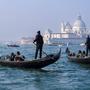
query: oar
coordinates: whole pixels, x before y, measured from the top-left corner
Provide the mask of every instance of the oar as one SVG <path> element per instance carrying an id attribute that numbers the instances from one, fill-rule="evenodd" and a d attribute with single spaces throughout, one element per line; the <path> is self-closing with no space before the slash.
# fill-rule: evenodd
<path id="1" fill-rule="evenodd" d="M 47 56 L 49 55 L 44 51 L 42 50 L 43 53 Z M 36 46 L 35 42 L 34 45 Z"/>

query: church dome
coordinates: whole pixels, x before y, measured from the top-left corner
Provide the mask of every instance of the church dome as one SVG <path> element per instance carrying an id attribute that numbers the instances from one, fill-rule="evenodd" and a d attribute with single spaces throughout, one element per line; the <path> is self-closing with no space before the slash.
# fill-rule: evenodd
<path id="1" fill-rule="evenodd" d="M 79 33 L 80 34 L 85 33 L 86 29 L 86 26 L 84 22 L 81 17 L 82 16 L 78 16 L 78 17 L 73 26 L 73 32 Z"/>

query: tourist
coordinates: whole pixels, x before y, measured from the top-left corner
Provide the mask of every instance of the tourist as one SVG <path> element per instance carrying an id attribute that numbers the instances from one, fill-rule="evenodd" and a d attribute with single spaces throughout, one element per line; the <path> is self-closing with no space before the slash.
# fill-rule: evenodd
<path id="1" fill-rule="evenodd" d="M 74 53 L 72 53 L 72 56 L 76 56 L 76 54 Z"/>
<path id="2" fill-rule="evenodd" d="M 86 44 L 85 42 L 86 46 L 86 54 L 88 57 L 88 53 L 90 50 L 90 39 L 89 34 L 86 40 Z"/>
<path id="3" fill-rule="evenodd" d="M 82 52 L 83 51 L 79 50 L 77 56 L 78 57 L 82 57 Z"/>
<path id="4" fill-rule="evenodd" d="M 15 57 L 15 61 L 24 61 L 25 57 L 23 55 L 23 58 L 19 51 L 18 50 Z"/>
<path id="5" fill-rule="evenodd" d="M 83 57 L 87 56 L 86 55 L 86 52 L 84 50 L 82 53 Z"/>
<path id="6" fill-rule="evenodd" d="M 37 59 L 38 51 L 41 52 L 39 54 L 39 58 L 43 57 L 42 56 L 42 52 L 43 44 L 43 38 L 40 32 L 41 31 L 38 31 L 34 41 L 33 42 L 36 46 L 35 59 Z"/>
<path id="7" fill-rule="evenodd" d="M 12 52 L 10 56 L 10 61 L 14 61 L 15 57 L 15 54 Z"/>

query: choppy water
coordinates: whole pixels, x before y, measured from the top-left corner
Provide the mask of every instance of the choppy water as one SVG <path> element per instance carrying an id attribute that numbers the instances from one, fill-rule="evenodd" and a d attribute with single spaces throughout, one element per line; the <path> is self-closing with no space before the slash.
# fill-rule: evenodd
<path id="1" fill-rule="evenodd" d="M 69 62 L 64 52 L 66 47 L 63 46 L 62 49 L 62 54 L 60 60 L 55 63 L 40 70 L 22 69 L 13 68 L 5 67 L 0 66 L 0 90 L 90 90 L 90 65 L 86 65 L 73 63 Z M 11 48 L 4 46 L 0 46 L 0 55 L 5 55 L 11 53 L 12 51 L 15 52 L 18 50 L 22 52 L 21 53 L 25 55 L 27 59 L 31 58 L 32 60 L 34 57 L 35 47 L 33 46 L 23 46 L 16 48 Z M 59 48 L 58 46 L 44 46 L 44 51 L 48 53 L 47 54 L 51 53 L 56 52 L 60 49 Z M 84 49 L 84 47 L 76 46 L 70 46 L 71 50 L 76 52 L 76 51 L 80 49 Z"/>

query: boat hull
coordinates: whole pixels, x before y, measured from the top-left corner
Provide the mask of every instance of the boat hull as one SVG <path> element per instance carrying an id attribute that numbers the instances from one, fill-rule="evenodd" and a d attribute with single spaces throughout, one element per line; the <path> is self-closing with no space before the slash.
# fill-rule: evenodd
<path id="1" fill-rule="evenodd" d="M 90 64 L 90 57 L 78 57 L 78 58 L 74 56 L 68 56 L 68 60 L 72 62 L 81 63 L 86 64 Z"/>

